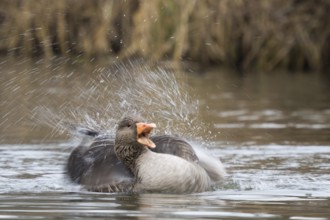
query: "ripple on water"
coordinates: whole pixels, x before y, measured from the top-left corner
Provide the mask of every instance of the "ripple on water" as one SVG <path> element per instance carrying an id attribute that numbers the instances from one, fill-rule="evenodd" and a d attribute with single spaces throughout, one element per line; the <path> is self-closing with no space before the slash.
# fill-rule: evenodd
<path id="1" fill-rule="evenodd" d="M 65 75 L 66 70 L 44 74 L 42 68 L 26 69 L 2 72 L 4 93 L 10 100 L 4 100 L 0 107 L 7 108 L 0 123 L 11 136 L 13 132 L 12 125 L 24 127 L 24 117 L 32 117 L 55 128 L 48 138 L 66 132 L 65 127 L 69 124 L 76 124 L 113 133 L 118 119 L 127 112 L 139 112 L 149 120 L 157 122 L 163 129 L 160 133 L 175 133 L 206 144 L 210 147 L 212 153 L 221 159 L 228 171 L 228 179 L 217 187 L 214 191 L 188 195 L 166 195 L 156 194 L 126 195 L 94 193 L 87 192 L 66 179 L 64 169 L 67 157 L 75 145 L 72 141 L 67 144 L 15 145 L 0 145 L 0 218 L 43 219 L 47 218 L 68 219 L 90 218 L 94 217 L 107 219 L 111 218 L 180 219 L 184 218 L 267 219 L 277 218 L 294 219 L 325 219 L 329 216 L 330 198 L 330 171 L 329 122 L 330 109 L 322 103 L 320 107 L 305 109 L 307 96 L 298 94 L 294 97 L 304 97 L 303 103 L 293 106 L 286 93 L 282 97 L 280 91 L 272 93 L 280 96 L 276 100 L 262 90 L 246 87 L 249 83 L 234 82 L 235 85 L 241 85 L 242 89 L 235 88 L 235 94 L 230 87 L 228 91 L 214 89 L 217 83 L 230 84 L 233 74 L 227 80 L 222 73 L 192 80 L 192 85 L 200 87 L 198 92 L 206 94 L 200 102 L 196 101 L 189 89 L 179 83 L 185 81 L 183 75 L 174 75 L 160 68 L 152 68 L 141 65 L 130 64 L 116 66 L 115 70 L 101 66 L 90 73 L 82 74 L 76 69 Z M 216 138 L 225 142 L 214 142 L 208 128 L 198 116 L 201 109 L 209 109 L 202 115 L 212 123 L 212 130 L 221 134 Z M 33 111 L 20 114 L 17 103 L 24 103 L 24 108 Z M 29 134 L 31 139 L 35 131 L 30 127 L 19 130 Z M 250 100 L 238 93 L 245 90 L 251 93 Z M 282 100 L 290 101 L 290 108 L 281 108 Z M 296 91 L 295 82 L 285 79 L 281 82 L 290 82 L 290 88 Z M 263 82 L 266 88 L 273 88 L 274 83 Z M 43 142 L 45 133 L 40 132 L 38 142 Z M 33 78 L 33 83 L 29 86 L 27 77 Z M 321 90 L 311 91 L 315 94 L 321 94 Z M 260 105 L 260 100 L 264 100 L 265 105 Z M 211 81 L 203 81 L 211 77 Z M 283 135 L 281 140 L 279 134 Z"/>

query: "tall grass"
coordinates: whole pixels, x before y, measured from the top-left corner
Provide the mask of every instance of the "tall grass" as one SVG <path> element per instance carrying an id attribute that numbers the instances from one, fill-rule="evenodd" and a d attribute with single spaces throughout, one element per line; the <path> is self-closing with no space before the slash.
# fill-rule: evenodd
<path id="1" fill-rule="evenodd" d="M 108 0 L 59 0 L 55 1 L 45 0 L 2 0 L 0 4 L 0 52 L 4 54 L 30 56 L 43 56 L 47 58 L 59 55 L 94 57 L 112 55 L 124 58 L 134 54 L 143 56 L 155 60 L 163 59 L 180 60 L 190 60 L 206 64 L 213 63 L 226 65 L 244 70 L 252 68 L 266 70 L 281 68 L 297 70 L 329 70 L 330 32 L 330 24 L 328 20 L 330 8 L 330 0 L 324 0 L 313 1 L 307 0 L 278 0 L 270 1 L 248 0 L 177 0 L 128 0 L 124 1 Z"/>
<path id="2" fill-rule="evenodd" d="M 132 22 L 132 12 L 136 6 L 137 2 L 133 0 L 117 1 L 98 0 L 94 1 L 84 0 L 80 1 L 76 0 L 26 0 L 22 1 L 16 0 L 4 0 L 0 2 L 0 50 L 2 53 L 9 54 L 30 56 L 41 55 L 48 58 L 57 55 L 71 55 L 82 54 L 87 57 L 91 57 L 103 55 L 120 51 L 124 46 L 130 42 Z"/>

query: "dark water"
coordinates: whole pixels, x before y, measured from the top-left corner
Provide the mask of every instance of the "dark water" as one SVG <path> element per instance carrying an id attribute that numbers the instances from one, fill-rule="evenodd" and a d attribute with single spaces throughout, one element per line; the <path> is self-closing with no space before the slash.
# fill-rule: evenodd
<path id="1" fill-rule="evenodd" d="M 321 74 L 254 73 L 240 75 L 216 68 L 205 71 L 180 70 L 177 66 L 167 65 L 157 68 L 139 63 L 131 63 L 112 66 L 102 63 L 80 64 L 62 60 L 51 63 L 26 61 L 14 62 L 2 59 L 0 68 L 0 219 L 178 219 L 312 219 L 321 220 L 330 218 L 330 80 Z M 63 167 L 70 152 L 77 142 L 65 128 L 67 123 L 75 123 L 112 133 L 114 123 L 123 113 L 139 110 L 150 121 L 157 123 L 159 133 L 171 133 L 182 135 L 209 149 L 217 157 L 221 159 L 228 172 L 228 180 L 215 191 L 188 195 L 141 194 L 137 195 L 90 193 L 71 183 L 65 177 Z"/>

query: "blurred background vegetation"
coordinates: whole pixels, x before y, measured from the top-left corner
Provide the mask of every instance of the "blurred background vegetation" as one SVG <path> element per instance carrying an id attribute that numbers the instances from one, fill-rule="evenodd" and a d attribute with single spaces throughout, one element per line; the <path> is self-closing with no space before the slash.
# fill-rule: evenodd
<path id="1" fill-rule="evenodd" d="M 0 52 L 1 56 L 20 57 L 41 57 L 47 59 L 60 56 L 79 57 L 90 59 L 115 56 L 119 59 L 125 59 L 133 56 L 144 57 L 151 60 L 183 60 L 192 61 L 202 64 L 219 64 L 243 70 L 253 69 L 258 70 L 268 70 L 279 69 L 313 71 L 329 71 L 330 35 L 330 24 L 329 20 L 330 0 L 272 0 L 267 1 L 255 0 L 152 0 L 93 0 L 1 0 L 0 5 Z"/>

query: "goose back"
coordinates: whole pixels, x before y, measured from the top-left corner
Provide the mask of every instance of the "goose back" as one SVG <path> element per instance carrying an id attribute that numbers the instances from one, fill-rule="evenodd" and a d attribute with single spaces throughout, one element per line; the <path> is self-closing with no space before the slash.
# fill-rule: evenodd
<path id="1" fill-rule="evenodd" d="M 112 136 L 100 134 L 93 139 L 91 146 L 79 146 L 73 150 L 68 160 L 66 168 L 69 177 L 73 181 L 82 185 L 88 190 L 102 192 L 123 192 L 136 191 L 140 190 L 143 184 L 148 192 L 156 192 L 160 189 L 164 192 L 176 192 L 180 193 L 205 191 L 210 184 L 210 178 L 207 172 L 199 164 L 199 159 L 191 145 L 183 139 L 175 136 L 164 135 L 154 136 L 150 139 L 156 144 L 156 148 L 152 149 L 154 152 L 149 153 L 144 156 L 144 160 L 149 162 L 140 164 L 140 172 L 145 172 L 149 175 L 154 175 L 154 177 L 148 179 L 149 183 L 141 182 L 141 178 L 135 178 L 132 172 L 117 157 L 114 150 L 115 143 Z M 168 183 L 171 179 L 166 180 L 159 175 L 168 176 L 173 174 L 173 178 L 178 180 L 169 185 Z M 156 168 L 148 172 L 148 165 L 158 167 L 163 172 L 156 172 Z M 155 189 L 151 187 L 159 184 L 163 184 L 161 188 Z M 200 184 L 197 185 L 193 182 L 197 180 Z M 192 175 L 195 179 L 188 178 Z M 191 163 L 186 163 L 188 161 Z"/>

